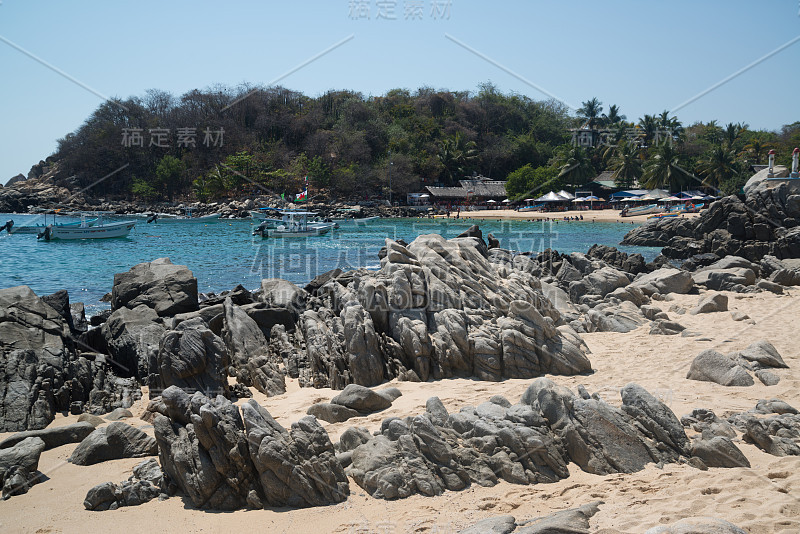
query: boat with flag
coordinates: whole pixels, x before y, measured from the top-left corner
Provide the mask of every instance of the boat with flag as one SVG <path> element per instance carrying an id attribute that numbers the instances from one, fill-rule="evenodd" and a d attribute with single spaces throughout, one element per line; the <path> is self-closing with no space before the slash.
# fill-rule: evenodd
<path id="1" fill-rule="evenodd" d="M 273 228 L 265 221 L 254 230 L 253 235 L 260 235 L 263 237 L 299 237 L 318 236 L 326 233 L 338 226 L 332 222 L 315 222 L 309 221 L 309 216 L 317 215 L 315 212 L 296 210 L 286 210 L 281 212 L 282 218 L 280 223 Z"/>

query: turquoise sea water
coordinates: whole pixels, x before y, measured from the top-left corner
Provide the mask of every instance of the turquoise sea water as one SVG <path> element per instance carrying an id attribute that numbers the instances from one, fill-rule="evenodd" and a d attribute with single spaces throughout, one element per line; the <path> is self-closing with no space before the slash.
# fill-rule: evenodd
<path id="1" fill-rule="evenodd" d="M 187 265 L 197 278 L 200 292 L 219 292 L 241 284 L 249 289 L 258 288 L 262 278 L 284 278 L 302 285 L 317 275 L 335 268 L 379 267 L 378 252 L 387 237 L 411 241 L 420 234 L 437 233 L 447 238 L 454 237 L 477 221 L 485 235 L 490 231 L 500 240 L 502 247 L 514 250 L 539 252 L 549 247 L 565 253 L 586 252 L 593 243 L 616 246 L 633 225 L 618 223 L 496 221 L 408 219 L 383 219 L 359 224 L 347 223 L 323 236 L 285 239 L 252 237 L 254 222 L 250 220 L 224 220 L 208 222 L 161 220 L 155 224 L 147 224 L 143 218 L 127 218 L 139 222 L 127 238 L 39 242 L 34 235 L 0 235 L 0 288 L 28 284 L 39 296 L 67 288 L 72 302 L 84 302 L 88 313 L 94 313 L 108 305 L 99 302 L 100 297 L 111 290 L 114 274 L 126 271 L 136 264 L 167 256 L 173 263 Z M 0 224 L 12 218 L 17 226 L 42 222 L 41 216 L 0 214 Z M 619 247 L 628 252 L 641 252 L 649 262 L 658 254 L 658 249 L 635 247 Z M 73 219 L 58 216 L 58 222 L 68 222 Z"/>

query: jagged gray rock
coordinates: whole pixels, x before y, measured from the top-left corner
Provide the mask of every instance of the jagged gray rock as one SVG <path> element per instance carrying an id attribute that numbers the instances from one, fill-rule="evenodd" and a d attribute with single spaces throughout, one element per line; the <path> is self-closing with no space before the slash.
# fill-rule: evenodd
<path id="1" fill-rule="evenodd" d="M 227 371 L 229 363 L 228 351 L 223 341 L 208 328 L 202 319 L 196 318 L 181 322 L 174 330 L 167 331 L 161 339 L 158 352 L 155 359 L 150 365 L 149 384 L 151 397 L 155 397 L 168 387 L 174 385 L 191 392 L 199 391 L 209 396 L 220 394 L 226 397 L 230 395 Z"/>
<path id="2" fill-rule="evenodd" d="M 349 483 L 342 467 L 336 458 L 334 448 L 326 431 L 313 417 L 306 417 L 292 424 L 290 433 L 282 428 L 263 407 L 251 400 L 243 405 L 242 412 L 250 455 L 257 471 L 263 492 L 269 505 L 299 507 L 328 505 L 344 501 L 349 494 Z"/>
<path id="3" fill-rule="evenodd" d="M 251 386 L 271 397 L 286 392 L 285 378 L 281 370 L 280 365 L 269 350 L 268 343 L 257 323 L 252 319 L 238 306 L 232 303 L 231 298 L 226 298 L 224 304 L 224 319 L 223 338 L 230 352 L 230 359 L 231 375 L 236 377 L 238 382 L 246 386 Z"/>
<path id="4" fill-rule="evenodd" d="M 190 396 L 179 388 L 172 386 L 162 392 L 162 405 L 155 407 L 163 410 L 152 420 L 158 447 L 159 460 L 164 471 L 186 495 L 195 507 L 204 509 L 231 510 L 263 507 L 257 472 L 250 457 L 248 441 L 244 432 L 244 424 L 237 407 L 220 395 L 212 400 L 198 392 Z"/>
<path id="5" fill-rule="evenodd" d="M 132 308 L 122 307 L 114 311 L 101 328 L 101 333 L 106 345 L 113 364 L 123 376 L 134 376 L 145 382 L 150 372 L 149 364 L 156 359 L 159 349 L 159 344 L 165 330 L 156 311 L 144 304 Z"/>
<path id="6" fill-rule="evenodd" d="M 120 484 L 108 482 L 95 486 L 88 491 L 84 501 L 84 506 L 87 510 L 100 511 L 118 508 L 124 506 L 134 506 L 142 504 L 162 495 L 166 485 L 163 479 L 163 472 L 155 459 L 148 459 L 135 466 L 132 474 L 127 481 Z"/>
<path id="7" fill-rule="evenodd" d="M 521 529 L 514 531 L 519 534 L 589 534 L 590 530 L 589 520 L 598 513 L 600 505 L 604 504 L 603 501 L 596 501 L 576 508 L 560 511 L 541 518 L 520 523 Z"/>
<path id="8" fill-rule="evenodd" d="M 730 438 L 722 436 L 713 436 L 708 439 L 702 438 L 693 441 L 691 449 L 691 455 L 700 458 L 706 466 L 711 467 L 729 468 L 738 467 L 750 467 L 750 463 L 738 447 L 732 442 Z"/>

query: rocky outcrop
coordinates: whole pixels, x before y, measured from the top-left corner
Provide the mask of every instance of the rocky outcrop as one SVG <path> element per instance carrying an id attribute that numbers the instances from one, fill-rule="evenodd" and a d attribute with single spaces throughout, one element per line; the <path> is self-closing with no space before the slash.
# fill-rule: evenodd
<path id="1" fill-rule="evenodd" d="M 130 380 L 118 378 L 104 356 L 90 353 L 76 354 L 73 338 L 66 320 L 53 308 L 38 297 L 26 285 L 0 290 L 0 431 L 18 431 L 43 429 L 52 421 L 56 412 L 70 412 L 78 414 L 84 411 L 104 413 L 120 406 L 129 406 L 142 395 L 140 388 Z"/>
<path id="2" fill-rule="evenodd" d="M 198 392 L 191 396 L 177 387 L 170 387 L 163 392 L 161 401 L 152 407 L 159 412 L 153 420 L 162 468 L 196 507 L 205 509 L 232 510 L 246 507 L 259 508 L 267 505 L 300 507 L 329 504 L 343 501 L 349 493 L 349 486 L 341 466 L 336 459 L 333 446 L 327 434 L 314 418 L 308 417 L 293 425 L 288 433 L 261 407 L 251 400 L 243 406 L 241 414 L 236 406 L 222 396 L 211 399 Z"/>
<path id="3" fill-rule="evenodd" d="M 0 290 L 0 431 L 16 431 L 45 428 L 53 419 L 56 411 L 64 408 L 63 390 L 71 343 L 68 325 L 58 313 L 34 294 L 26 285 Z"/>
<path id="4" fill-rule="evenodd" d="M 784 183 L 771 188 L 764 181 L 761 186 L 749 188 L 745 202 L 734 196 L 725 197 L 715 202 L 697 218 L 667 218 L 650 221 L 628 233 L 622 243 L 626 245 L 655 246 L 664 247 L 662 253 L 669 258 L 684 258 L 703 253 L 712 253 L 722 257 L 729 255 L 737 255 L 752 261 L 758 261 L 768 254 L 779 259 L 800 257 L 800 204 L 797 189 Z"/>
<path id="5" fill-rule="evenodd" d="M 145 383 L 150 372 L 149 364 L 156 361 L 161 339 L 166 330 L 160 320 L 156 311 L 144 304 L 131 308 L 122 307 L 114 311 L 101 328 L 101 334 L 105 342 L 105 347 L 110 357 L 109 362 L 116 367 L 118 373 L 123 376 L 136 377 Z"/>
<path id="6" fill-rule="evenodd" d="M 354 271 L 346 286 L 342 276 L 324 283 L 308 299 L 299 317 L 294 345 L 298 351 L 297 370 L 301 385 L 341 389 L 351 383 L 372 387 L 386 379 L 423 380 L 460 376 L 476 376 L 483 380 L 500 380 L 504 378 L 530 378 L 547 373 L 572 374 L 590 371 L 591 367 L 582 341 L 542 291 L 540 281 L 526 269 L 534 270 L 508 251 L 493 248 L 490 254 L 478 236 L 461 237 L 447 240 L 438 235 L 422 235 L 407 247 L 388 239 L 380 270 L 373 272 L 364 270 Z M 626 275 L 618 272 L 615 276 L 618 285 L 630 282 Z M 298 300 L 298 292 L 291 287 L 282 293 L 292 295 L 292 303 Z M 267 289 L 274 294 L 276 284 L 271 280 Z M 269 297 L 270 305 L 276 304 L 274 297 Z"/>
<path id="7" fill-rule="evenodd" d="M 692 362 L 691 366 L 687 375 L 687 379 L 693 380 L 714 382 L 724 386 L 752 386 L 754 383 L 753 379 L 744 367 L 740 365 L 732 358 L 716 351 L 709 349 L 701 352 Z"/>
<path id="8" fill-rule="evenodd" d="M 572 461 L 588 473 L 603 474 L 638 471 L 651 462 L 674 462 L 690 452 L 689 442 L 677 417 L 663 404 L 637 385 L 631 384 L 622 389 L 622 408 L 615 408 L 596 398 L 582 398 L 544 378 L 537 378 L 529 387 L 516 406 L 499 396 L 477 407 L 468 407 L 450 415 L 438 399 L 429 399 L 424 415 L 402 419 L 394 417 L 383 420 L 380 434 L 353 449 L 348 474 L 373 497 L 388 499 L 403 498 L 413 494 L 437 495 L 446 490 L 460 490 L 473 483 L 490 487 L 501 479 L 517 484 L 552 482 L 568 476 L 567 463 Z"/>
<path id="9" fill-rule="evenodd" d="M 173 265 L 168 258 L 161 258 L 150 262 L 136 265 L 127 272 L 115 274 L 112 292 L 112 309 L 116 310 L 125 307 L 132 309 L 143 304 L 152 309 L 161 317 L 198 310 L 198 300 L 197 281 L 185 266 Z"/>
<path id="10" fill-rule="evenodd" d="M 230 354 L 230 376 L 235 376 L 240 384 L 253 387 L 269 396 L 279 395 L 286 391 L 285 378 L 280 368 L 281 361 L 269 350 L 268 343 L 263 333 L 256 322 L 248 316 L 244 310 L 232 302 L 230 298 L 226 298 L 224 305 L 224 325 L 222 335 Z"/>
<path id="11" fill-rule="evenodd" d="M 263 407 L 251 400 L 241 408 L 252 460 L 258 473 L 259 480 L 267 503 L 271 506 L 305 507 L 332 504 L 344 501 L 349 494 L 349 484 L 342 467 L 336 458 L 334 448 L 327 433 L 314 417 L 306 417 L 293 424 L 289 432 L 282 428 Z"/>

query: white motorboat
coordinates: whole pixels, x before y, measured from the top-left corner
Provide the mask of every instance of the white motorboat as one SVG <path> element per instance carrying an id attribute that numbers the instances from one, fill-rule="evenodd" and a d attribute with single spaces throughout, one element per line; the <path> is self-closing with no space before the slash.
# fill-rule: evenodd
<path id="1" fill-rule="evenodd" d="M 313 212 L 288 210 L 281 212 L 282 218 L 280 223 L 274 228 L 269 228 L 268 224 L 262 223 L 252 234 L 264 237 L 303 237 L 323 235 L 335 227 L 335 223 L 319 222 L 309 222 L 308 217 L 316 214 Z"/>
<path id="2" fill-rule="evenodd" d="M 105 223 L 102 218 L 98 218 L 98 222 L 90 226 L 84 216 L 79 225 L 70 227 L 49 225 L 36 237 L 43 238 L 47 241 L 58 240 L 91 239 L 107 238 L 126 237 L 136 224 L 136 221 L 125 221 Z"/>

